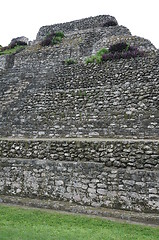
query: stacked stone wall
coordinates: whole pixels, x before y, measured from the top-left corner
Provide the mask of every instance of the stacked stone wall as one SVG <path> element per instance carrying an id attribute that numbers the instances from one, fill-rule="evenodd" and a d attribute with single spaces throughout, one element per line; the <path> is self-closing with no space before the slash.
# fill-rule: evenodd
<path id="1" fill-rule="evenodd" d="M 51 25 L 49 26 L 45 26 L 41 27 L 37 35 L 37 36 L 36 40 L 40 40 L 44 38 L 47 34 L 52 32 L 55 31 L 61 31 L 65 33 L 70 32 L 82 30 L 101 27 L 104 26 L 102 25 L 109 21 L 113 21 L 117 23 L 116 19 L 114 17 L 107 15 L 101 15 L 99 16 L 86 18 L 70 22 L 63 23 Z"/>
<path id="2" fill-rule="evenodd" d="M 94 140 L 83 139 L 77 140 L 78 139 L 44 140 L 0 140 L 1 148 L 0 175 L 2 176 L 0 182 L 0 191 L 2 195 L 47 199 L 68 201 L 72 201 L 79 204 L 97 207 L 105 207 L 155 213 L 159 212 L 159 188 L 158 184 L 159 180 L 158 172 L 159 168 L 159 141 L 133 140 L 102 140 L 98 139 Z"/>
<path id="3" fill-rule="evenodd" d="M 159 132 L 159 106 L 158 102 L 159 90 L 159 72 L 157 63 L 158 59 L 157 55 L 148 55 L 144 58 L 139 58 L 127 60 L 123 59 L 115 61 L 109 61 L 101 65 L 92 64 L 88 65 L 80 63 L 69 66 L 63 63 L 55 68 L 52 68 L 53 60 L 41 57 L 41 60 L 37 61 L 39 53 L 31 56 L 31 60 L 29 61 L 32 65 L 28 67 L 28 71 L 24 68 L 13 68 L 1 78 L 2 87 L 1 96 L 2 105 L 1 112 L 1 136 L 23 136 L 27 137 L 31 136 L 40 137 L 101 137 L 121 137 L 158 138 Z M 15 61 L 17 65 L 23 59 L 18 57 Z"/>
<path id="4" fill-rule="evenodd" d="M 64 31 L 65 37 L 61 43 L 51 47 L 41 47 L 37 44 L 28 47 L 22 52 L 9 56 L 0 56 L 0 137 L 0 202 L 6 199 L 30 198 L 41 199 L 57 201 L 72 202 L 84 206 L 113 208 L 143 212 L 159 213 L 159 116 L 159 53 L 149 41 L 138 37 L 132 37 L 128 29 L 122 26 L 102 27 L 105 22 L 116 19 L 109 16 L 99 16 L 95 18 L 90 18 L 41 28 L 37 36 L 37 43 L 50 31 Z M 127 59 L 112 60 L 101 64 L 86 64 L 84 59 L 102 48 L 124 40 L 132 45 L 136 45 L 147 53 L 142 57 Z M 69 59 L 77 60 L 75 64 L 69 65 L 65 61 Z"/>

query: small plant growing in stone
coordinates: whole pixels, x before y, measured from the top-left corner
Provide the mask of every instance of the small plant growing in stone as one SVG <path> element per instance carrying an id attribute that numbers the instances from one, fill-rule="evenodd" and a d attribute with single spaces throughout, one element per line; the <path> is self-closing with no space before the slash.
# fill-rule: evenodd
<path id="1" fill-rule="evenodd" d="M 94 62 L 98 63 L 101 63 L 102 61 L 102 57 L 103 55 L 108 53 L 108 49 L 104 48 L 100 50 L 95 54 L 97 55 L 94 55 L 86 59 L 86 64 L 91 63 L 96 63 Z"/>
<path id="2" fill-rule="evenodd" d="M 62 32 L 56 32 L 55 35 L 57 37 L 64 38 L 64 33 Z"/>
<path id="3" fill-rule="evenodd" d="M 52 45 L 60 43 L 64 37 L 64 33 L 62 32 L 56 32 L 54 37 L 52 39 L 51 43 Z"/>
<path id="4" fill-rule="evenodd" d="M 76 60 L 72 59 L 67 59 L 66 61 L 65 59 L 65 64 L 69 65 L 76 64 L 78 62 Z"/>
<path id="5" fill-rule="evenodd" d="M 87 63 L 85 64 L 94 63 L 96 59 L 95 55 L 92 56 L 87 58 L 86 58 L 85 62 Z"/>

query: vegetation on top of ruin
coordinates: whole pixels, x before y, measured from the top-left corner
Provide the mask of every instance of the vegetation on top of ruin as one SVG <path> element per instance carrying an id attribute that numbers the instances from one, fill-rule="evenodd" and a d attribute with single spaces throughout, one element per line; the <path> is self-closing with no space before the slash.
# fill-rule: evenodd
<path id="1" fill-rule="evenodd" d="M 49 34 L 48 34 L 43 41 L 41 41 L 40 45 L 44 47 L 45 46 L 50 46 L 60 43 L 64 37 L 64 33 L 62 32 L 53 32 Z"/>
<path id="2" fill-rule="evenodd" d="M 130 46 L 130 44 L 125 42 L 119 42 L 121 43 L 117 43 L 110 46 L 109 49 L 104 48 L 100 50 L 94 55 L 86 59 L 86 64 L 91 63 L 100 63 L 108 60 L 112 60 L 124 58 L 127 59 L 134 58 L 140 56 L 144 56 L 145 53 L 144 52 L 139 50 L 138 48 L 134 46 Z"/>
<path id="3" fill-rule="evenodd" d="M 18 46 L 17 44 L 17 46 L 11 49 L 7 49 L 3 51 L 0 49 L 0 55 L 4 55 L 17 53 L 25 48 L 24 46 Z"/>
<path id="4" fill-rule="evenodd" d="M 17 53 L 18 52 L 24 49 L 27 45 L 28 44 L 22 41 L 15 41 L 13 42 L 12 42 L 7 46 L 4 47 L 0 46 L 0 55 L 4 55 Z"/>

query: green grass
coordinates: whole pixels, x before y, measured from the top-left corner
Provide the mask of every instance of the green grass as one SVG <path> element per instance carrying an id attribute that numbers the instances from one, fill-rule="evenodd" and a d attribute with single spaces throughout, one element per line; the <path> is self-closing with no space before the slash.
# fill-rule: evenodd
<path id="1" fill-rule="evenodd" d="M 4 206 L 0 205 L 0 240 L 62 240 L 159 240 L 159 228 L 155 228 L 142 226 L 138 225 L 132 225 L 123 223 L 119 223 L 97 218 L 86 217 L 74 215 L 70 215 L 58 213 L 39 210 L 29 209 L 24 209 L 16 207 L 12 207 Z"/>
<path id="2" fill-rule="evenodd" d="M 11 49 L 6 49 L 5 51 L 1 51 L 1 48 L 0 51 L 0 55 L 4 55 L 11 54 L 18 52 L 25 48 L 25 46 L 18 46 L 17 44 L 17 46 Z"/>

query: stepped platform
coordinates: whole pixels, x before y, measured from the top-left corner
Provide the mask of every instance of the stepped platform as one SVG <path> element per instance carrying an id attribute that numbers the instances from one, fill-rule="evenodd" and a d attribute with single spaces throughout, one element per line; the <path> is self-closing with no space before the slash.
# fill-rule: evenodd
<path id="1" fill-rule="evenodd" d="M 159 210 L 159 67 L 159 52 L 148 40 L 131 35 L 130 31 L 125 27 L 119 26 L 115 18 L 105 15 L 75 21 L 68 23 L 42 27 L 38 32 L 36 41 L 24 50 L 16 54 L 4 56 L 0 56 L 0 183 L 0 198 L 2 202 L 27 204 L 25 199 L 30 199 L 31 205 L 45 207 L 56 209 L 56 205 L 61 206 L 61 210 L 67 210 L 74 211 L 72 206 L 76 205 L 76 211 L 80 212 L 87 207 L 86 213 L 97 211 L 101 215 L 103 210 L 105 215 L 108 209 L 116 209 L 120 211 L 129 211 L 139 217 L 139 213 L 148 214 L 151 223 L 157 222 Z M 111 44 L 124 41 L 145 51 L 145 56 L 135 58 L 110 60 L 99 64 L 94 63 L 86 65 L 85 59 L 103 47 L 108 48 Z M 41 47 L 39 43 L 50 31 L 64 31 L 65 37 L 62 42 L 52 47 Z M 116 22 L 116 26 L 102 27 L 109 20 Z M 67 65 L 66 60 L 71 59 L 77 60 L 75 64 Z M 117 214 L 117 217 L 122 218 L 122 214 Z"/>

